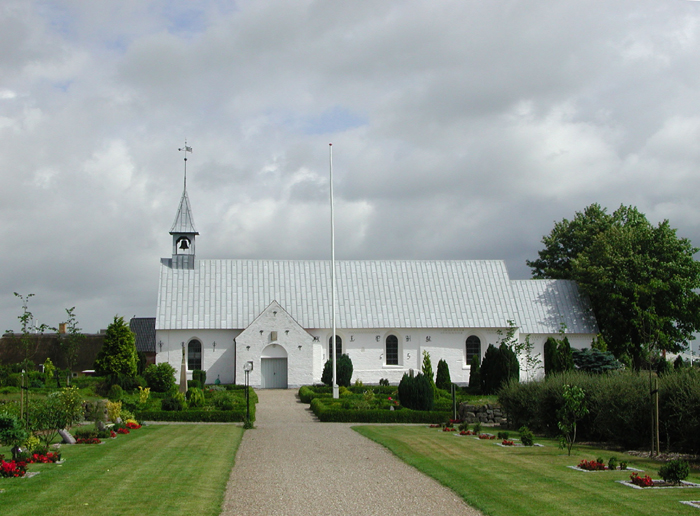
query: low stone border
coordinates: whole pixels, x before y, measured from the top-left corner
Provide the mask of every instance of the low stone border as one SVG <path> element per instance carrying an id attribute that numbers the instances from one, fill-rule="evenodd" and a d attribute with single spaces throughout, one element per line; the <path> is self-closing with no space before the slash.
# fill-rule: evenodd
<path id="1" fill-rule="evenodd" d="M 632 488 L 637 489 L 643 490 L 664 489 L 671 489 L 694 488 L 700 488 L 700 484 L 684 481 L 681 482 L 681 485 L 661 486 L 642 487 L 634 484 L 630 481 L 626 480 L 619 480 L 615 482 L 617 482 Z"/>
<path id="2" fill-rule="evenodd" d="M 700 501 L 680 501 L 680 503 L 687 505 L 688 505 L 695 508 L 700 509 Z"/>
<path id="3" fill-rule="evenodd" d="M 39 474 L 41 472 L 35 471 L 33 472 L 28 472 L 22 477 L 20 478 L 24 478 L 26 479 L 31 478 Z"/>
<path id="4" fill-rule="evenodd" d="M 632 467 L 628 467 L 624 470 L 617 469 L 613 470 L 608 470 L 607 465 L 605 470 L 588 470 L 580 468 L 577 466 L 567 466 L 567 468 L 587 473 L 600 473 L 613 471 L 622 472 L 626 471 L 637 472 L 642 472 L 645 470 Z"/>

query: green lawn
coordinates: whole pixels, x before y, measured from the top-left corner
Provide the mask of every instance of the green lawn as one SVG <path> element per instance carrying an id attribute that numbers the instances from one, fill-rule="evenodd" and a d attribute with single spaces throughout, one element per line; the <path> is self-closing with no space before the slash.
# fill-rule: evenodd
<path id="1" fill-rule="evenodd" d="M 594 459 L 600 455 L 607 461 L 612 455 L 629 462 L 629 466 L 644 469 L 653 479 L 658 479 L 659 463 L 618 453 L 576 445 L 570 458 L 553 440 L 535 439 L 546 447 L 524 447 L 508 448 L 497 446 L 495 441 L 481 441 L 470 436 L 459 436 L 420 426 L 360 426 L 353 429 L 385 446 L 401 459 L 455 491 L 470 505 L 491 516 L 584 514 L 626 515 L 700 515 L 700 510 L 679 503 L 680 500 L 700 500 L 700 488 L 638 490 L 618 484 L 615 480 L 629 479 L 629 471 L 581 472 L 565 467 L 578 464 L 581 459 Z M 694 471 L 688 480 L 699 482 L 700 476 Z M 511 437 L 517 437 L 517 432 L 511 432 Z"/>
<path id="2" fill-rule="evenodd" d="M 64 465 L 36 464 L 28 465 L 28 471 L 40 471 L 40 475 L 27 479 L 0 479 L 0 488 L 6 491 L 0 494 L 0 514 L 25 515 L 140 515 L 219 515 L 226 485 L 243 432 L 242 426 L 228 424 L 176 425 L 147 425 L 101 445 L 84 445 L 62 446 Z M 0 453 L 11 456 L 6 448 L 1 448 Z"/>

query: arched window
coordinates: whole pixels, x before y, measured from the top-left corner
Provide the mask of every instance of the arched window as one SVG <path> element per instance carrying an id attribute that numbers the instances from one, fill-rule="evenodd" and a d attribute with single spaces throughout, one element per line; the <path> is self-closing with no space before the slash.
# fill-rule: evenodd
<path id="1" fill-rule="evenodd" d="M 336 358 L 340 357 L 342 353 L 342 340 L 340 336 L 336 335 Z M 329 338 L 328 357 L 329 360 L 332 360 L 333 354 L 332 342 L 332 338 L 333 337 Z"/>
<path id="2" fill-rule="evenodd" d="M 399 365 L 399 359 L 398 338 L 394 335 L 389 335 L 386 339 L 385 347 L 386 365 Z"/>
<path id="3" fill-rule="evenodd" d="M 193 340 L 188 343 L 188 361 L 187 359 L 188 366 L 188 370 L 202 370 L 202 347 L 200 341 L 196 340 Z"/>
<path id="4" fill-rule="evenodd" d="M 466 343 L 466 358 L 467 364 L 471 364 L 472 357 L 476 355 L 480 358 L 481 354 L 481 346 L 480 339 L 476 336 L 472 335 L 467 338 Z"/>

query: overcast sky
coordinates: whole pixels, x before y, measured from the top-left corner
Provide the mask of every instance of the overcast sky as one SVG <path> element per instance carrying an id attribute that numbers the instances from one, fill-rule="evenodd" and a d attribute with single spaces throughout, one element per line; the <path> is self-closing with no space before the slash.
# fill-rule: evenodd
<path id="1" fill-rule="evenodd" d="M 654 224 L 667 218 L 678 233 L 700 247 L 700 2 L 683 0 L 594 2 L 588 1 L 268 1 L 49 1 L 3 0 L 0 4 L 0 237 L 0 330 L 19 330 L 20 301 L 12 293 L 33 294 L 29 307 L 39 321 L 56 327 L 73 305 L 81 327 L 88 333 L 107 327 L 114 316 L 155 316 L 160 258 L 171 256 L 170 230 L 183 189 L 183 142 L 190 144 L 187 187 L 198 232 L 197 253 L 200 258 L 324 259 L 330 257 L 328 143 L 333 142 L 337 259 L 504 259 L 513 279 L 530 277 L 525 260 L 534 258 L 555 223 L 596 202 L 613 211 L 621 204 L 637 206 Z"/>

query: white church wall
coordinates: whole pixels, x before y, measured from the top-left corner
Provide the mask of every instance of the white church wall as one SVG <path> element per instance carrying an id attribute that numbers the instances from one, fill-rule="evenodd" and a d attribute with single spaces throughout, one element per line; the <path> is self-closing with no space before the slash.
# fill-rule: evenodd
<path id="1" fill-rule="evenodd" d="M 448 363 L 452 382 L 463 384 L 468 383 L 470 368 L 466 360 L 466 340 L 471 334 L 480 337 L 482 358 L 490 342 L 496 344 L 499 337 L 495 330 L 447 329 L 436 329 L 360 329 L 338 329 L 337 333 L 342 339 L 343 352 L 349 355 L 353 364 L 353 373 L 352 382 L 359 380 L 367 384 L 377 384 L 381 378 L 387 378 L 391 384 L 398 384 L 404 374 L 412 368 L 416 374 L 421 371 L 424 350 L 430 353 L 434 373 L 436 373 L 438 360 L 443 359 Z M 308 331 L 318 339 L 317 345 L 321 358 L 314 361 L 314 383 L 320 383 L 323 367 L 329 355 L 328 343 L 332 332 L 328 329 Z M 399 347 L 399 365 L 386 365 L 385 347 L 387 335 L 397 335 Z"/>
<path id="2" fill-rule="evenodd" d="M 187 344 L 194 339 L 199 340 L 202 346 L 202 368 L 207 374 L 206 384 L 213 384 L 217 378 L 223 383 L 234 383 L 234 339 L 241 332 L 237 330 L 197 330 L 156 330 L 156 363 L 167 362 L 176 369 L 175 378 L 179 383 L 182 357 L 182 344 L 185 344 L 185 356 L 187 361 Z M 192 371 L 187 369 L 187 380 L 192 379 Z"/>

